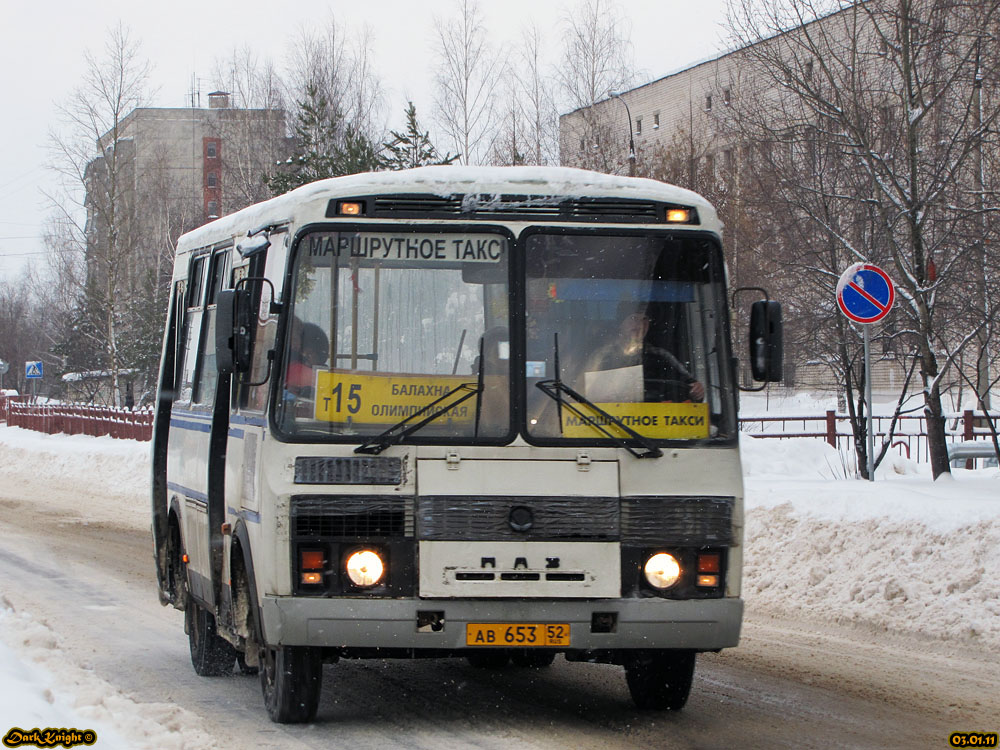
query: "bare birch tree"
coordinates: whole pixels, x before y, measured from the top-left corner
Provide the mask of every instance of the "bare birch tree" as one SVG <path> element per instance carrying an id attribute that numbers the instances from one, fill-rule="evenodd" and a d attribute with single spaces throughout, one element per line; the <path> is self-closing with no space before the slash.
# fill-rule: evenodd
<path id="1" fill-rule="evenodd" d="M 331 153 L 334 146 L 342 146 L 348 132 L 359 134 L 373 143 L 381 143 L 385 135 L 385 93 L 372 59 L 373 34 L 367 26 L 357 31 L 331 15 L 324 26 L 317 29 L 303 29 L 292 42 L 286 76 L 285 101 L 289 103 L 291 120 L 295 120 L 301 103 L 323 99 L 329 109 L 329 119 L 337 122 L 337 127 L 333 129 L 337 142 L 330 145 Z"/>
<path id="2" fill-rule="evenodd" d="M 141 56 L 140 47 L 127 28 L 121 25 L 109 30 L 101 57 L 86 52 L 81 83 L 60 110 L 66 129 L 50 135 L 54 168 L 63 176 L 67 193 L 59 202 L 64 219 L 70 222 L 73 243 L 86 259 L 85 302 L 91 316 L 100 322 L 99 337 L 114 404 L 120 404 L 120 373 L 123 366 L 121 349 L 129 323 L 130 296 L 139 292 L 139 277 L 143 270 L 139 226 L 135 203 L 134 142 L 124 137 L 123 126 L 127 114 L 147 101 L 150 64 Z M 85 224 L 78 217 L 85 213 Z"/>
<path id="3" fill-rule="evenodd" d="M 518 73 L 515 77 L 525 130 L 525 151 L 526 163 L 539 165 L 558 164 L 558 111 L 553 83 L 547 74 L 545 36 L 537 25 L 532 24 L 523 30 L 517 52 Z"/>
<path id="4" fill-rule="evenodd" d="M 494 97 L 496 112 L 496 127 L 486 161 L 491 164 L 501 166 L 524 165 L 529 161 L 528 152 L 531 146 L 530 126 L 525 115 L 525 110 L 521 95 L 518 74 L 510 65 L 504 65 L 494 90 Z"/>
<path id="5" fill-rule="evenodd" d="M 621 119 L 628 127 L 612 127 L 601 123 L 593 105 L 607 98 L 611 92 L 617 92 L 629 87 L 634 79 L 631 44 L 623 13 L 609 0 L 585 0 L 565 13 L 562 23 L 564 47 L 557 78 L 566 107 L 583 111 L 581 125 L 572 132 L 561 134 L 561 138 L 574 145 L 580 144 L 578 166 L 614 173 L 622 163 L 621 154 L 627 154 L 628 133 L 633 124 L 626 120 L 626 112 L 622 112 Z"/>
<path id="6" fill-rule="evenodd" d="M 942 397 L 945 375 L 959 353 L 981 332 L 985 318 L 956 315 L 959 300 L 969 297 L 972 247 L 963 238 L 983 235 L 993 210 L 973 188 L 974 157 L 996 127 L 1000 109 L 997 102 L 976 114 L 978 80 L 996 81 L 1000 56 L 994 35 L 1000 4 L 994 0 L 876 0 L 855 3 L 814 0 L 738 0 L 730 24 L 753 77 L 759 82 L 755 109 L 744 111 L 745 122 L 757 126 L 757 139 L 789 154 L 781 179 L 782 190 L 795 208 L 794 218 L 815 238 L 815 246 L 851 262 L 864 260 L 886 264 L 892 274 L 902 301 L 896 338 L 907 343 L 906 355 L 916 357 L 928 428 L 931 463 L 935 478 L 949 471 Z M 821 153 L 840 168 L 817 181 L 816 159 Z M 809 271 L 829 279 L 836 269 L 813 261 Z M 808 170 L 812 179 L 801 179 L 801 171 Z"/>
<path id="7" fill-rule="evenodd" d="M 491 148 L 497 115 L 495 91 L 502 68 L 501 58 L 489 43 L 478 0 L 456 0 L 457 16 L 451 20 L 438 19 L 436 91 L 435 100 L 437 120 L 452 148 L 460 154 L 459 159 L 462 164 L 479 164 L 486 158 Z"/>
<path id="8" fill-rule="evenodd" d="M 261 58 L 252 46 L 246 45 L 233 51 L 228 58 L 216 60 L 214 78 L 216 87 L 229 92 L 235 112 L 220 111 L 215 133 L 226 143 L 222 154 L 223 182 L 226 188 L 222 213 L 228 213 L 270 197 L 267 180 L 275 174 L 277 164 L 288 156 L 284 109 L 283 84 L 272 61 Z"/>

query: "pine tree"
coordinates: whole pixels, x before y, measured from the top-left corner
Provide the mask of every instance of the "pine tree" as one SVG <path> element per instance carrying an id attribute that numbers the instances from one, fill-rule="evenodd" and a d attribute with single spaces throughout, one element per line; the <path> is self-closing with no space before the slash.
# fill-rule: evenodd
<path id="1" fill-rule="evenodd" d="M 358 129 L 350 125 L 345 130 L 341 144 L 335 150 L 335 169 L 339 175 L 353 174 L 370 171 L 377 171 L 383 164 L 374 142 Z"/>
<path id="2" fill-rule="evenodd" d="M 278 168 L 278 172 L 266 181 L 273 195 L 278 195 L 317 180 L 378 169 L 381 163 L 375 144 L 357 128 L 345 122 L 342 113 L 331 103 L 316 85 L 310 83 L 306 88 L 304 99 L 299 102 L 294 126 L 296 153 Z"/>
<path id="3" fill-rule="evenodd" d="M 431 142 L 428 131 L 421 131 L 418 124 L 415 106 L 410 100 L 406 113 L 406 129 L 404 133 L 390 131 L 392 139 L 383 144 L 387 155 L 383 159 L 383 166 L 390 170 L 399 170 L 428 165 L 445 165 L 453 163 L 460 155 L 447 154 L 442 158 Z"/>

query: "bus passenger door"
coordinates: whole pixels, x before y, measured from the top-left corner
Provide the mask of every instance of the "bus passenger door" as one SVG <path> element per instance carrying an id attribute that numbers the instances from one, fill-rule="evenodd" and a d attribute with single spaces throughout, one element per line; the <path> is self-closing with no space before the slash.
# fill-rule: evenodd
<path id="1" fill-rule="evenodd" d="M 170 444 L 168 450 L 168 484 L 172 493 L 182 499 L 182 532 L 191 594 L 211 608 L 215 605 L 221 551 L 218 539 L 224 517 L 224 503 L 220 489 L 222 485 L 222 468 L 219 464 L 219 434 L 221 430 L 223 461 L 228 420 L 228 395 L 223 406 L 226 410 L 222 428 L 216 416 L 216 396 L 220 386 L 215 360 L 215 300 L 218 292 L 228 281 L 228 249 L 193 258 L 189 282 L 188 307 L 182 339 L 181 385 L 172 415 Z"/>

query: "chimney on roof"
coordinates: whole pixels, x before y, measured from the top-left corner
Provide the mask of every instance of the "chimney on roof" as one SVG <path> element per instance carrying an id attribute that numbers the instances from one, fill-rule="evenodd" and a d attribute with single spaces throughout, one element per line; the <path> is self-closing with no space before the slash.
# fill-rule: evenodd
<path id="1" fill-rule="evenodd" d="M 229 92 L 219 91 L 208 93 L 208 105 L 210 109 L 221 109 L 230 108 L 230 96 Z"/>

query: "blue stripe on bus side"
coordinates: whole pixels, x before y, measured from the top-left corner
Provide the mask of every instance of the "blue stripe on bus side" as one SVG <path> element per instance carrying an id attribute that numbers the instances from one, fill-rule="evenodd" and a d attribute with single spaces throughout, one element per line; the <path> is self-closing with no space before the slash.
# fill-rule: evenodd
<path id="1" fill-rule="evenodd" d="M 207 495 L 192 489 L 176 483 L 168 482 L 167 485 L 168 489 L 182 494 L 188 499 L 200 504 L 207 504 Z M 227 506 L 227 510 L 229 514 L 238 516 L 249 522 L 256 523 L 261 523 L 261 517 L 259 512 L 247 510 L 237 510 L 231 506 Z"/>
<path id="2" fill-rule="evenodd" d="M 238 510 L 230 506 L 226 510 L 232 515 L 236 515 L 249 522 L 260 524 L 261 520 L 260 512 L 251 511 L 246 509 Z"/>
<path id="3" fill-rule="evenodd" d="M 208 499 L 206 494 L 178 484 L 168 481 L 167 484 L 168 489 L 180 493 L 186 497 L 202 504 L 207 504 Z"/>
<path id="4" fill-rule="evenodd" d="M 230 414 L 230 423 L 265 427 L 267 423 L 265 416 L 246 416 L 239 414 Z M 186 418 L 211 420 L 212 416 L 212 412 L 199 411 L 195 411 L 184 409 L 177 409 L 174 413 L 174 418 Z"/>
<path id="5" fill-rule="evenodd" d="M 266 418 L 262 417 L 254 417 L 238 415 L 232 415 L 230 418 L 230 422 L 234 424 L 240 424 L 252 426 L 263 427 L 267 424 Z"/>
<path id="6" fill-rule="evenodd" d="M 211 424 L 203 422 L 194 422 L 176 418 L 172 418 L 170 423 L 172 428 L 189 430 L 207 433 L 211 431 Z M 245 435 L 245 431 L 237 428 L 231 428 L 228 432 L 229 436 L 234 438 L 243 439 Z"/>
<path id="7" fill-rule="evenodd" d="M 171 420 L 171 427 L 180 429 L 184 429 L 202 432 L 210 432 L 211 428 L 210 423 L 200 422 L 194 422 L 172 417 Z"/>
<path id="8" fill-rule="evenodd" d="M 172 428 L 183 429 L 201 432 L 211 432 L 211 421 L 193 421 L 201 418 L 212 419 L 210 414 L 183 412 L 181 416 L 172 416 L 170 424 Z M 230 419 L 231 424 L 262 427 L 266 425 L 266 421 L 260 418 L 242 417 L 233 415 Z M 245 435 L 244 430 L 237 428 L 231 428 L 228 433 L 231 437 L 242 439 Z"/>

